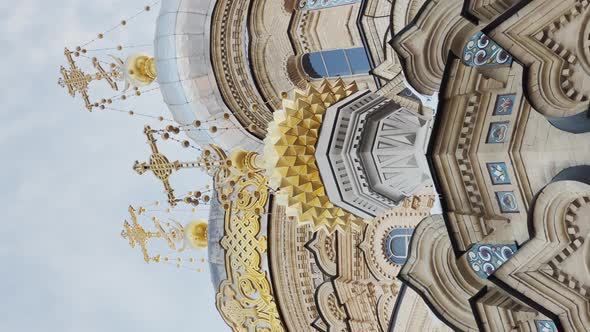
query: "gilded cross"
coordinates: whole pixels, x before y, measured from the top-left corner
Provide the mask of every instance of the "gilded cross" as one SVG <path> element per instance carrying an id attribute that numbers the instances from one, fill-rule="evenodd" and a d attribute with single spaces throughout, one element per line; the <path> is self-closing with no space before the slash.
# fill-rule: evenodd
<path id="1" fill-rule="evenodd" d="M 157 141 L 153 134 L 157 132 L 149 126 L 145 126 L 144 133 L 148 139 L 148 143 L 152 151 L 151 155 L 148 162 L 142 162 L 136 161 L 133 168 L 138 174 L 142 174 L 149 170 L 160 180 L 161 180 L 168 197 L 168 202 L 173 206 L 177 205 L 177 200 L 174 194 L 174 191 L 169 183 L 169 179 L 172 172 L 184 168 L 196 168 L 201 166 L 201 163 L 197 161 L 193 162 L 182 162 L 178 161 L 170 162 L 167 157 L 160 153 L 156 144 Z"/>
<path id="2" fill-rule="evenodd" d="M 186 245 L 184 238 L 184 227 L 176 221 L 168 222 L 167 230 L 158 219 L 154 217 L 153 220 L 156 230 L 155 232 L 147 231 L 139 224 L 135 209 L 130 205 L 128 209 L 132 221 L 130 224 L 126 219 L 124 222 L 124 229 L 121 233 L 121 236 L 129 241 L 129 245 L 133 248 L 139 246 L 142 252 L 145 261 L 149 263 L 150 261 L 159 262 L 160 258 L 160 254 L 150 258 L 148 253 L 147 246 L 148 241 L 153 238 L 159 238 L 165 240 L 167 243 L 169 248 L 178 252 L 184 252 Z M 141 215 L 144 210 L 146 209 L 140 208 L 137 214 Z"/>
<path id="3" fill-rule="evenodd" d="M 114 69 L 110 72 L 105 71 L 98 60 L 93 59 L 93 65 L 96 70 L 95 75 L 88 74 L 81 70 L 76 64 L 72 56 L 73 53 L 67 48 L 64 49 L 64 54 L 69 65 L 69 69 L 67 69 L 63 66 L 60 67 L 61 78 L 59 78 L 58 83 L 62 87 L 67 88 L 69 94 L 74 98 L 77 92 L 81 95 L 87 109 L 91 112 L 94 105 L 90 102 L 89 91 L 89 85 L 91 81 L 104 79 L 114 91 L 118 91 L 118 87 L 115 81 L 120 75 L 117 69 Z"/>
<path id="4" fill-rule="evenodd" d="M 128 210 L 130 214 L 132 220 L 131 224 L 125 219 L 124 225 L 124 229 L 121 233 L 121 235 L 124 239 L 128 239 L 131 247 L 134 248 L 138 245 L 140 247 L 144 257 L 144 259 L 148 264 L 152 260 L 157 262 L 159 259 L 159 255 L 154 257 L 155 258 L 150 258 L 147 249 L 147 243 L 149 239 L 154 238 L 158 238 L 162 236 L 159 232 L 151 232 L 147 231 L 138 223 L 136 214 L 135 213 L 135 209 L 130 205 Z"/>

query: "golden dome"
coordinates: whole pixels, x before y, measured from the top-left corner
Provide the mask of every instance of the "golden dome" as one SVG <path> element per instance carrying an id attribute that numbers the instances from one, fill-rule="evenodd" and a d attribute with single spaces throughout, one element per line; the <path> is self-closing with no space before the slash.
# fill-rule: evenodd
<path id="1" fill-rule="evenodd" d="M 184 227 L 185 238 L 188 244 L 192 247 L 196 249 L 202 249 L 207 248 L 208 242 L 208 224 L 206 220 L 199 219 L 192 222 L 188 224 Z"/>
<path id="2" fill-rule="evenodd" d="M 340 79 L 332 86 L 327 80 L 323 81 L 319 89 L 311 86 L 305 91 L 296 91 L 294 101 L 283 99 L 283 109 L 274 113 L 274 120 L 269 124 L 267 137 L 265 141 L 265 163 L 268 174 L 270 187 L 279 190 L 275 196 L 278 203 L 287 207 L 286 211 L 287 215 L 295 217 L 301 222 L 312 223 L 314 230 L 324 228 L 332 233 L 335 229 L 348 230 L 352 226 L 357 226 L 363 223 L 362 219 L 332 204 L 326 194 L 315 159 L 315 151 L 323 116 L 328 107 L 358 91 L 356 83 L 346 84 Z"/>
<path id="3" fill-rule="evenodd" d="M 155 80 L 157 76 L 155 66 L 155 62 L 154 57 L 148 55 L 143 53 L 138 53 L 128 57 L 125 62 L 124 65 L 126 73 L 126 77 L 130 84 L 137 86 L 146 86 L 150 84 Z"/>

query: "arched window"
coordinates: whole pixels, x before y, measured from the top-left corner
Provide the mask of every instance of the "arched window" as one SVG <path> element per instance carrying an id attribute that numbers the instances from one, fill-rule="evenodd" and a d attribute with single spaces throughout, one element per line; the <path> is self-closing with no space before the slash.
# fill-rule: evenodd
<path id="1" fill-rule="evenodd" d="M 321 51 L 304 54 L 302 58 L 302 65 L 304 70 L 308 76 L 314 79 L 356 75 L 368 74 L 370 67 L 368 59 L 364 47 L 358 47 L 360 48 L 340 49 L 325 51 Z"/>
<path id="2" fill-rule="evenodd" d="M 391 231 L 388 236 L 385 242 L 385 247 L 386 257 L 393 263 L 397 265 L 402 265 L 406 262 L 408 255 L 410 241 L 414 230 L 406 228 L 396 228 Z"/>
<path id="3" fill-rule="evenodd" d="M 299 0 L 299 10 L 318 10 L 326 8 L 352 4 L 361 2 L 361 0 Z"/>

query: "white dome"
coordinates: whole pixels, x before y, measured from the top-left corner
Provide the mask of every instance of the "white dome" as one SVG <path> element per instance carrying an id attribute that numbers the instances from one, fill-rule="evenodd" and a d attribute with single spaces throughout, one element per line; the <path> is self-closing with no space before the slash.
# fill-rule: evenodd
<path id="1" fill-rule="evenodd" d="M 233 115 L 223 101 L 217 85 L 210 58 L 210 26 L 212 13 L 216 0 L 168 0 L 162 1 L 160 13 L 157 21 L 155 39 L 155 54 L 157 78 L 164 101 L 168 106 L 175 120 L 181 124 L 189 124 L 199 119 L 203 124 L 203 129 L 211 126 L 236 128 L 237 129 L 221 130 L 214 134 L 206 130 L 196 130 L 188 132 L 189 137 L 200 145 L 214 143 L 226 150 L 232 150 L 238 146 L 249 150 L 260 151 L 262 147 L 262 142 L 247 132 Z M 223 113 L 230 113 L 230 121 L 223 120 Z"/>

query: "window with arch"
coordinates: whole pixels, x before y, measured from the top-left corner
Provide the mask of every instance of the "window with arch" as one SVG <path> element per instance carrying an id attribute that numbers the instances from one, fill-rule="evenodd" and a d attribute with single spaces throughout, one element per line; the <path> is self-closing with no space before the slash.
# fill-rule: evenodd
<path id="1" fill-rule="evenodd" d="M 408 257 L 409 247 L 411 238 L 414 230 L 409 228 L 395 228 L 389 233 L 387 238 L 385 242 L 385 248 L 386 256 L 393 264 L 400 265 L 404 265 Z"/>
<path id="2" fill-rule="evenodd" d="M 299 0 L 299 9 L 304 11 L 315 10 L 319 10 L 327 8 L 345 5 L 348 5 L 361 2 L 361 0 Z"/>
<path id="3" fill-rule="evenodd" d="M 304 70 L 308 76 L 314 79 L 368 74 L 370 70 L 370 65 L 364 47 L 357 47 L 359 48 L 340 49 L 325 51 L 321 51 L 304 54 L 302 58 L 302 65 Z"/>

